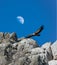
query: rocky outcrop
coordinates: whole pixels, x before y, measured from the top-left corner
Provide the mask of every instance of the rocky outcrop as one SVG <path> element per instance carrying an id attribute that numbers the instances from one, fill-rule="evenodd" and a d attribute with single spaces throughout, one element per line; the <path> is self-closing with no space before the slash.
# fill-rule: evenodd
<path id="1" fill-rule="evenodd" d="M 10 33 L 12 34 L 6 33 L 2 33 L 1 31 L 0 36 L 0 65 L 57 65 L 57 54 L 56 56 L 57 52 L 57 41 L 52 44 L 51 42 L 44 43 L 41 47 L 40 47 L 36 41 L 30 38 L 23 38 L 25 37 L 21 38 L 17 38 L 17 37 L 16 33 Z"/>
<path id="2" fill-rule="evenodd" d="M 53 59 L 57 60 L 57 41 L 55 41 L 51 46 L 53 57 Z"/>
<path id="3" fill-rule="evenodd" d="M 50 59 L 51 61 L 53 57 L 52 52 L 51 46 L 51 42 L 46 42 L 48 43 L 44 43 L 42 46 L 42 48 L 46 50 L 47 51 L 47 55 L 46 55 L 49 62 Z"/>
<path id="4" fill-rule="evenodd" d="M 47 63 L 50 65 L 57 65 L 57 60 L 52 60 Z"/>

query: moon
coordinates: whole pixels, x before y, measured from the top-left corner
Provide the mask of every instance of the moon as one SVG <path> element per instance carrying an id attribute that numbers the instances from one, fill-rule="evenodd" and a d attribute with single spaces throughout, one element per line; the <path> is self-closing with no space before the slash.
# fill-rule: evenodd
<path id="1" fill-rule="evenodd" d="M 21 16 L 17 16 L 17 20 L 22 24 L 24 24 L 24 18 Z"/>

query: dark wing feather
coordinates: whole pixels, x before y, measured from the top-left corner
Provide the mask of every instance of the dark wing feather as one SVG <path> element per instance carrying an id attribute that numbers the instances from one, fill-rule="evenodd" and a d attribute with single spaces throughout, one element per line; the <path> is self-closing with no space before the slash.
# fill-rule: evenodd
<path id="1" fill-rule="evenodd" d="M 25 38 L 29 38 L 33 36 L 40 36 L 39 33 L 43 30 L 44 26 L 41 26 L 37 31 L 25 37 Z"/>
<path id="2" fill-rule="evenodd" d="M 44 28 L 43 24 L 35 33 L 35 34 L 39 34 Z"/>
<path id="3" fill-rule="evenodd" d="M 24 38 L 29 38 L 35 35 L 31 34 L 27 36 Z"/>

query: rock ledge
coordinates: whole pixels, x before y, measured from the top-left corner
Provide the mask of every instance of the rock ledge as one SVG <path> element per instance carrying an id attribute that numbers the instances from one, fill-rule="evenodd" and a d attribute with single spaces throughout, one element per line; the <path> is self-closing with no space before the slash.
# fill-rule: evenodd
<path id="1" fill-rule="evenodd" d="M 57 65 L 57 41 L 53 42 L 55 43 L 48 42 L 44 43 L 40 48 L 38 44 L 37 46 L 38 43 L 34 40 L 30 38 L 17 38 L 16 32 L 15 34 L 14 32 L 10 34 L 11 33 L 6 33 L 0 32 L 0 65 Z"/>

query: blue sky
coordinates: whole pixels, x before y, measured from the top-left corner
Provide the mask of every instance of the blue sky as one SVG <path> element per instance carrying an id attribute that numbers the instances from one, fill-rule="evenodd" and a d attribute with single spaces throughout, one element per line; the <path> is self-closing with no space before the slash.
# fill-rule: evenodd
<path id="1" fill-rule="evenodd" d="M 19 38 L 20 37 L 25 36 L 35 31 L 42 25 L 44 25 L 44 29 L 41 33 L 41 36 L 39 37 L 33 37 L 33 39 L 35 39 L 40 45 L 48 41 L 49 43 L 49 41 L 54 42 L 56 39 L 56 0 L 0 0 L 0 31 L 5 32 L 11 32 L 9 33 L 14 32 L 16 32 Z M 23 25 L 19 23 L 19 20 L 18 22 L 16 17 L 18 16 L 22 16 L 24 18 L 25 22 Z"/>

